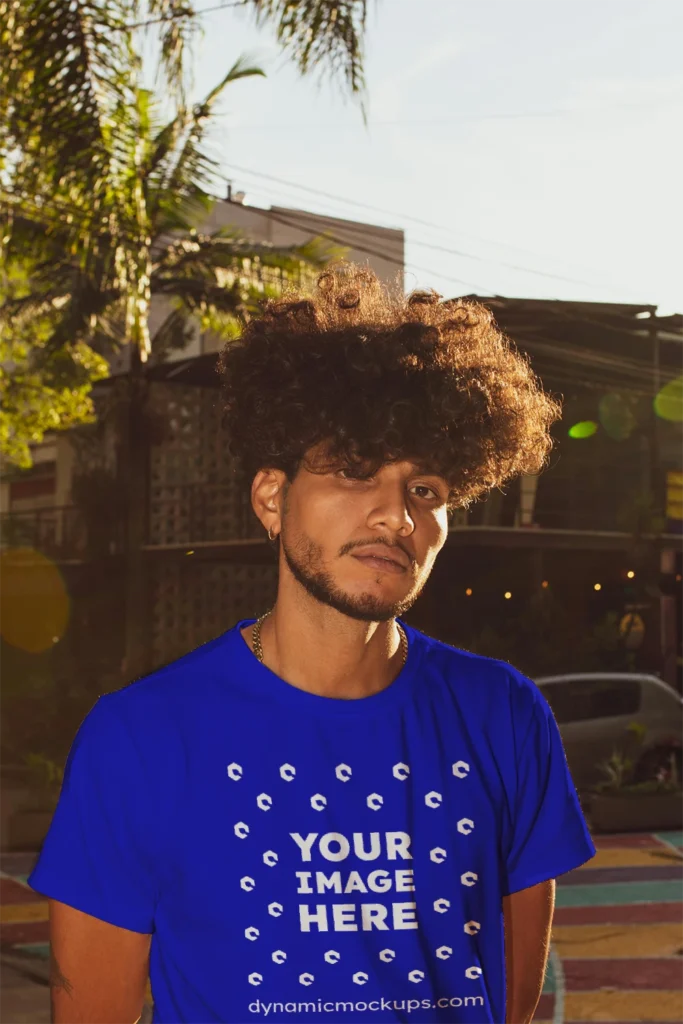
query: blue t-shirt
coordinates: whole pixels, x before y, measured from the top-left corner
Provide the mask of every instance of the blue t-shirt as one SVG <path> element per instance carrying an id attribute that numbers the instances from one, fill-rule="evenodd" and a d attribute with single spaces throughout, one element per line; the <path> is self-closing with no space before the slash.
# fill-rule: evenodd
<path id="1" fill-rule="evenodd" d="M 445 645 L 404 624 L 410 649 L 404 669 L 386 689 L 365 698 L 345 700 L 314 695 L 285 682 L 257 660 L 240 633 L 250 618 L 177 661 L 97 701 L 79 728 L 67 761 L 61 795 L 30 884 L 36 891 L 120 927 L 152 935 L 150 965 L 155 1024 L 274 1022 L 460 1022 L 501 1024 L 505 1019 L 505 962 L 502 897 L 576 868 L 595 855 L 552 712 L 537 686 L 508 663 Z"/>

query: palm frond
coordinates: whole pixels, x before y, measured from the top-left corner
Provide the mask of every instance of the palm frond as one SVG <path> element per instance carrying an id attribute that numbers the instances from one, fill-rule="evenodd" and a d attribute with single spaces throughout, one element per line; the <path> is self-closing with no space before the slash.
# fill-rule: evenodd
<path id="1" fill-rule="evenodd" d="M 26 464 L 30 444 L 40 439 L 44 430 L 68 427 L 91 414 L 91 382 L 107 372 L 102 356 L 130 343 L 137 366 L 153 351 L 158 358 L 186 340 L 193 319 L 209 330 L 231 337 L 267 297 L 307 280 L 333 251 L 324 239 L 284 250 L 256 244 L 227 228 L 208 236 L 196 231 L 214 202 L 209 189 L 217 164 L 202 147 L 216 102 L 229 83 L 264 72 L 241 57 L 202 101 L 188 110 L 184 99 L 184 53 L 197 23 L 190 0 L 147 0 L 147 12 L 162 17 L 162 60 L 177 101 L 174 119 L 159 123 L 153 94 L 137 86 L 141 66 L 129 17 L 139 11 L 143 0 L 0 0 L 0 204 L 0 397 L 6 400 L 0 413 L 0 452 Z M 362 87 L 361 33 L 365 17 L 366 0 L 247 0 L 261 20 L 276 21 L 280 41 L 290 50 L 302 72 L 322 65 L 343 68 L 354 92 Z M 149 336 L 149 308 L 154 294 L 173 307 L 152 341 Z M 11 381 L 6 368 L 16 367 Z"/>
<path id="2" fill-rule="evenodd" d="M 170 162 L 164 177 L 165 190 L 173 194 L 182 194 L 202 188 L 211 180 L 211 175 L 217 163 L 200 148 L 203 140 L 207 125 L 216 102 L 228 85 L 247 77 L 264 76 L 263 70 L 250 64 L 247 57 L 241 56 L 232 66 L 223 78 L 208 94 L 203 101 L 195 105 L 184 125 L 184 141 L 174 160 Z"/>
<path id="3" fill-rule="evenodd" d="M 162 74 L 166 83 L 181 109 L 185 107 L 187 91 L 192 85 L 192 78 L 186 56 L 197 34 L 201 29 L 194 6 L 186 0 L 148 0 L 147 9 L 151 20 L 159 19 L 157 23 L 161 49 L 160 61 L 157 71 L 157 86 Z"/>
<path id="4" fill-rule="evenodd" d="M 181 301 L 176 301 L 168 314 L 157 329 L 152 339 L 152 347 L 153 359 L 155 363 L 163 362 L 172 351 L 184 351 L 193 339 L 196 327 L 186 306 Z"/>
<path id="5" fill-rule="evenodd" d="M 327 257 L 327 249 L 314 241 L 307 246 L 277 249 L 267 244 L 255 244 L 232 229 L 224 228 L 209 235 L 194 233 L 189 237 L 172 240 L 157 257 L 152 275 L 152 294 L 171 297 L 201 322 L 202 328 L 227 337 L 234 335 L 237 323 L 243 323 L 258 311 L 264 299 L 280 295 L 290 286 L 300 286 L 310 283 Z"/>
<path id="6" fill-rule="evenodd" d="M 275 25 L 278 40 L 303 74 L 315 69 L 322 73 L 332 70 L 332 74 L 341 74 L 353 94 L 361 94 L 365 87 L 363 67 L 363 40 L 367 14 L 367 0 L 249 0 L 258 24 L 271 23 Z"/>
<path id="7" fill-rule="evenodd" d="M 310 249 L 305 255 L 300 247 L 277 249 L 266 243 L 256 243 L 246 238 L 234 229 L 222 228 L 210 234 L 193 233 L 190 237 L 172 240 L 157 258 L 152 276 L 155 289 L 167 292 L 166 281 L 198 276 L 215 275 L 217 271 L 250 268 L 246 272 L 253 273 L 255 282 L 263 268 L 275 269 L 294 276 L 298 274 L 301 262 L 310 261 Z"/>
<path id="8" fill-rule="evenodd" d="M 97 191 L 112 159 L 111 140 L 105 136 L 113 108 L 128 100 L 140 65 L 125 27 L 131 4 L 126 0 L 73 0 L 57 3 L 52 0 L 6 0 L 2 29 L 5 53 L 0 64 L 0 94 L 4 97 L 2 113 L 2 148 L 14 154 L 5 171 L 24 192 L 37 196 L 48 194 L 52 188 L 66 189 L 71 184 Z"/>
<path id="9" fill-rule="evenodd" d="M 210 116 L 213 105 L 228 84 L 249 77 L 258 76 L 265 77 L 265 72 L 259 66 L 249 64 L 250 57 L 242 55 L 235 62 L 221 81 L 211 90 L 202 103 L 197 104 L 195 118 L 198 122 L 206 119 Z"/>

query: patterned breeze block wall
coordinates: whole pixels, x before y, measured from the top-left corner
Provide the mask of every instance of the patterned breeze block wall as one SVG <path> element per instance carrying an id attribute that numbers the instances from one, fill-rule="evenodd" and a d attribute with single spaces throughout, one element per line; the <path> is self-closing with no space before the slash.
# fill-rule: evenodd
<path id="1" fill-rule="evenodd" d="M 229 629 L 240 619 L 259 616 L 273 605 L 276 596 L 277 580 L 277 567 L 275 563 L 271 565 L 249 565 L 234 563 L 198 562 L 189 556 L 182 562 L 159 562 L 154 569 L 153 584 L 153 653 L 155 666 L 166 664 Z"/>
<path id="2" fill-rule="evenodd" d="M 220 391 L 216 389 L 163 383 L 152 386 L 151 407 L 164 429 L 164 438 L 150 450 L 150 510 L 149 543 L 158 545 L 227 540 L 263 536 L 263 530 L 251 508 L 248 482 L 241 478 L 227 449 L 227 434 L 221 423 Z"/>
<path id="3" fill-rule="evenodd" d="M 151 407 L 164 428 L 162 441 L 152 446 L 150 457 L 150 506 L 149 543 L 153 545 L 191 545 L 203 541 L 223 541 L 265 536 L 251 507 L 248 483 L 239 477 L 227 449 L 227 434 L 221 423 L 220 390 L 158 382 L 152 386 Z M 157 556 L 152 572 L 154 665 L 165 664 L 230 628 L 240 619 L 259 615 L 273 605 L 276 595 L 277 565 L 252 565 L 220 561 L 200 561 L 190 554 L 179 561 L 170 554 L 168 559 Z"/>

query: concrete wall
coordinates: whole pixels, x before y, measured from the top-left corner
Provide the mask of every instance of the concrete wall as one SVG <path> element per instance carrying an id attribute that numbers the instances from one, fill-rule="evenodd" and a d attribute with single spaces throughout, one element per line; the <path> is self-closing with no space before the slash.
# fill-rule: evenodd
<path id="1" fill-rule="evenodd" d="M 222 228 L 232 227 L 254 242 L 268 243 L 278 248 L 304 245 L 314 239 L 325 236 L 331 245 L 348 249 L 347 258 L 351 261 L 370 265 L 381 280 L 388 284 L 398 281 L 403 287 L 404 255 L 404 232 L 399 229 L 390 229 L 365 223 L 324 216 L 286 207 L 259 208 L 219 199 L 201 229 L 204 233 L 212 233 Z M 209 332 L 202 335 L 198 330 L 194 340 L 185 350 L 172 353 L 168 361 L 183 359 L 218 349 L 223 343 Z M 150 317 L 150 329 L 153 333 L 163 321 L 171 307 L 167 300 L 155 299 Z"/>
<path id="2" fill-rule="evenodd" d="M 349 260 L 363 264 L 368 263 L 383 282 L 392 283 L 398 276 L 402 286 L 404 263 L 404 232 L 400 229 L 391 229 L 366 223 L 319 215 L 302 210 L 274 206 L 267 210 L 226 201 L 218 201 L 212 211 L 205 227 L 208 232 L 232 225 L 243 230 L 248 237 L 280 247 L 304 244 L 314 238 L 328 235 L 332 244 L 347 247 Z"/>

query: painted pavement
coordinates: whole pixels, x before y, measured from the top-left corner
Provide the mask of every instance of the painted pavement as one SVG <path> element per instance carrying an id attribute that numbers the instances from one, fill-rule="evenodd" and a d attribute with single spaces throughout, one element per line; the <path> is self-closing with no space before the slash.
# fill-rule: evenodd
<path id="1" fill-rule="evenodd" d="M 679 1024 L 683 1019 L 683 832 L 594 836 L 598 854 L 589 864 L 558 879 L 551 952 L 546 980 L 533 1024 L 579 1024 L 587 1022 Z M 0 888 L 0 942 L 3 952 L 21 951 L 48 960 L 48 904 L 25 884 L 36 854 L 6 853 L 1 857 Z"/>

